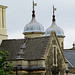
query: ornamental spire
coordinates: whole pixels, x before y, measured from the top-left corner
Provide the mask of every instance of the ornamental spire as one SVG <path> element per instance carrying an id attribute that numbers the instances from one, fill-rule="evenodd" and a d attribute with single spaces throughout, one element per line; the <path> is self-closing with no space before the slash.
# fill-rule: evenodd
<path id="1" fill-rule="evenodd" d="M 34 3 L 34 0 L 33 1 L 33 6 L 32 17 L 35 17 L 35 13 L 34 6 L 38 6 L 36 5 L 38 4 Z"/>
<path id="2" fill-rule="evenodd" d="M 53 17 L 52 21 L 55 22 L 55 15 L 56 7 L 55 9 L 53 4 Z"/>

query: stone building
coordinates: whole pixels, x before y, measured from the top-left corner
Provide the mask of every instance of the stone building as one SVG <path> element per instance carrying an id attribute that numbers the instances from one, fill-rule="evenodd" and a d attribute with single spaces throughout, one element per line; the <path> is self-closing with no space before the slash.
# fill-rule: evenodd
<path id="1" fill-rule="evenodd" d="M 10 61 L 12 61 L 12 65 L 14 66 L 14 70 L 13 68 L 14 74 L 12 75 L 75 75 L 75 57 L 74 59 L 75 53 L 75 44 L 73 44 L 73 48 L 71 49 L 64 49 L 64 32 L 61 28 L 56 25 L 55 14 L 54 15 L 55 9 L 53 5 L 53 9 L 52 24 L 44 33 L 44 29 L 43 25 L 38 22 L 37 21 L 35 17 L 35 12 L 34 7 L 35 3 L 33 1 L 33 3 L 32 20 L 25 26 L 23 34 L 24 34 L 24 39 L 7 39 L 7 37 L 5 38 L 8 40 L 3 40 L 1 44 L 0 49 L 1 50 L 5 52 L 7 49 L 10 55 L 7 59 L 8 63 Z M 6 20 L 2 21 L 3 19 L 0 21 L 3 22 L 3 29 L 4 27 L 6 31 L 5 22 L 5 21 Z M 3 8 L 7 8 L 4 6 L 0 7 L 2 8 L 1 11 Z M 8 36 L 7 35 L 5 30 L 5 34 L 2 34 Z M 0 14 L 1 17 L 3 15 L 1 14 Z"/>

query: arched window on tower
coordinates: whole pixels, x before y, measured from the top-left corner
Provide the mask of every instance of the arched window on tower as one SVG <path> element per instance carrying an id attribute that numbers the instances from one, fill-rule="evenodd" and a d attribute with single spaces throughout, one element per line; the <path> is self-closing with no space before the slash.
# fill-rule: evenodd
<path id="1" fill-rule="evenodd" d="M 61 44 L 62 46 L 62 50 L 64 47 L 63 46 L 63 42 Z"/>

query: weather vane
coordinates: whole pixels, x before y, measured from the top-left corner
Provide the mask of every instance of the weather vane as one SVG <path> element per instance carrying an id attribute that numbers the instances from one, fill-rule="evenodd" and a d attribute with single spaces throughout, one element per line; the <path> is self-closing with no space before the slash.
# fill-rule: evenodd
<path id="1" fill-rule="evenodd" d="M 53 4 L 53 14 L 54 16 L 54 12 L 56 11 L 56 7 L 55 9 Z"/>
<path id="2" fill-rule="evenodd" d="M 32 13 L 33 11 L 32 17 L 35 17 L 35 13 L 34 6 L 37 6 L 37 3 L 34 3 L 34 0 L 33 1 L 33 9 Z"/>
<path id="3" fill-rule="evenodd" d="M 53 4 L 53 20 L 51 21 L 55 22 L 55 16 L 54 12 L 56 11 L 56 7 L 55 9 Z"/>

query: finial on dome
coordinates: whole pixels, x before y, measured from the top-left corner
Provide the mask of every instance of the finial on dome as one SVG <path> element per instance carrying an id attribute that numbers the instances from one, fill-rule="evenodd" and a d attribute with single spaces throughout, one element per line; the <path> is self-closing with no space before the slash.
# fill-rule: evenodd
<path id="1" fill-rule="evenodd" d="M 32 17 L 35 17 L 35 13 L 34 6 L 38 5 L 35 3 L 34 4 L 34 0 L 33 1 L 33 6 Z"/>
<path id="2" fill-rule="evenodd" d="M 75 48 L 75 42 L 73 42 L 73 48 Z"/>
<path id="3" fill-rule="evenodd" d="M 53 4 L 53 17 L 52 21 L 55 22 L 55 15 L 56 7 L 55 9 Z"/>

